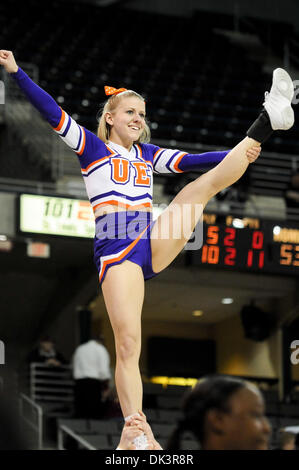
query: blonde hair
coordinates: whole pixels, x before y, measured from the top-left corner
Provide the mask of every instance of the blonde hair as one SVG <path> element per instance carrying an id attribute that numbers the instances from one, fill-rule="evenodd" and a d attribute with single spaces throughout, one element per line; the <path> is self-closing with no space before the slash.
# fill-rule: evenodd
<path id="1" fill-rule="evenodd" d="M 112 96 L 102 105 L 102 109 L 98 115 L 98 121 L 97 136 L 105 143 L 109 142 L 111 127 L 106 121 L 105 116 L 106 112 L 112 112 L 116 109 L 120 102 L 122 98 L 132 97 L 136 97 L 144 101 L 145 101 L 143 97 L 136 92 L 132 90 L 128 90 Z M 134 143 L 146 143 L 150 141 L 151 134 L 150 129 L 146 121 L 145 126 L 142 133 L 138 139 Z"/>

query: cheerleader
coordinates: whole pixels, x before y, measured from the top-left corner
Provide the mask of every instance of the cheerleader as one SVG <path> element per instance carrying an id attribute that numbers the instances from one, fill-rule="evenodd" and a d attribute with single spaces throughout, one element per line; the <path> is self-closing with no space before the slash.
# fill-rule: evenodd
<path id="1" fill-rule="evenodd" d="M 11 51 L 0 50 L 0 63 L 17 83 L 28 99 L 48 122 L 52 128 L 78 156 L 86 189 L 95 217 L 94 258 L 105 303 L 114 334 L 116 354 L 115 382 L 123 415 L 127 422 L 142 409 L 142 383 L 139 368 L 139 360 L 141 348 L 141 315 L 144 298 L 144 281 L 155 276 L 166 268 L 182 250 L 191 236 L 208 201 L 220 191 L 236 182 L 244 173 L 249 165 L 259 156 L 262 144 L 276 129 L 287 130 L 294 124 L 294 115 L 291 105 L 294 89 L 291 79 L 284 69 L 276 69 L 273 74 L 273 81 L 270 93 L 266 93 L 263 111 L 248 130 L 245 137 L 230 151 L 190 154 L 177 150 L 165 149 L 149 143 L 150 131 L 146 121 L 146 105 L 143 97 L 134 91 L 123 88 L 117 89 L 106 85 L 105 91 L 108 98 L 103 108 L 96 135 L 78 124 L 55 101 L 51 96 L 35 84 L 17 64 Z M 166 173 L 179 173 L 200 170 L 206 171 L 182 189 L 155 222 L 152 217 L 152 202 L 153 174 Z M 147 443 L 145 435 L 143 441 L 139 437 L 138 448 L 146 448 Z M 184 220 L 187 206 L 188 223 Z"/>

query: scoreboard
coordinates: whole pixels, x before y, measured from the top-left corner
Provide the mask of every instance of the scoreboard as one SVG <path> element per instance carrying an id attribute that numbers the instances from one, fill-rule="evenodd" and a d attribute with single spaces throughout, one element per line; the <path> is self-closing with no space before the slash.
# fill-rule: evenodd
<path id="1" fill-rule="evenodd" d="M 245 218 L 241 219 L 231 216 L 221 216 L 214 214 L 203 214 L 203 244 L 201 249 L 191 252 L 192 264 L 218 267 L 223 269 L 232 270 L 271 273 L 293 275 L 299 275 L 299 223 L 289 223 L 253 218 Z"/>

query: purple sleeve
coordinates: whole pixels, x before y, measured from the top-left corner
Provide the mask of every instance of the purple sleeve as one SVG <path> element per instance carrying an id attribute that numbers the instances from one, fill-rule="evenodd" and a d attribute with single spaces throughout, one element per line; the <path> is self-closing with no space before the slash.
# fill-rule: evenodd
<path id="1" fill-rule="evenodd" d="M 199 170 L 207 170 L 213 168 L 219 164 L 223 160 L 230 150 L 225 151 L 218 151 L 208 152 L 200 154 L 187 154 L 182 157 L 178 164 L 178 168 L 183 172 Z"/>
<path id="2" fill-rule="evenodd" d="M 54 99 L 46 92 L 31 80 L 27 74 L 19 67 L 17 72 L 11 74 L 12 77 L 16 82 L 27 98 L 36 109 L 40 112 L 44 119 L 48 121 L 52 127 L 57 127 L 60 121 L 62 112 L 61 109 Z"/>
<path id="3" fill-rule="evenodd" d="M 93 133 L 76 123 L 76 121 L 63 110 L 49 94 L 32 81 L 28 75 L 19 67 L 17 72 L 11 75 L 30 102 L 40 113 L 47 122 L 51 125 L 53 129 L 70 148 L 80 157 L 92 158 L 100 152 L 107 152 L 106 145 Z"/>
<path id="4" fill-rule="evenodd" d="M 153 167 L 155 172 L 164 174 L 167 173 L 179 173 L 191 171 L 204 171 L 212 168 L 219 164 L 231 150 L 208 152 L 200 154 L 190 154 L 177 149 L 167 149 L 152 145 L 150 145 L 153 156 Z"/>

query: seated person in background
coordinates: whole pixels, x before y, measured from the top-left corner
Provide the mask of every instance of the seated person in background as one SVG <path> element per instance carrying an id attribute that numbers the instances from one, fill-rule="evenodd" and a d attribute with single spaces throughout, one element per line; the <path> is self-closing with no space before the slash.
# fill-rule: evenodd
<path id="1" fill-rule="evenodd" d="M 105 415 L 105 403 L 109 390 L 109 383 L 111 379 L 110 362 L 110 357 L 108 352 L 103 343 L 104 338 L 100 335 L 95 337 L 85 343 L 78 346 L 75 351 L 73 357 L 73 377 L 75 381 L 75 414 L 76 418 L 94 419 L 103 419 Z"/>
<path id="2" fill-rule="evenodd" d="M 187 392 L 184 398 L 182 409 L 183 419 L 178 422 L 176 428 L 170 438 L 166 449 L 172 451 L 179 451 L 184 432 L 192 433 L 202 450 L 268 450 L 271 427 L 265 415 L 265 409 L 263 397 L 257 387 L 242 379 L 218 375 L 213 375 L 202 378 L 193 389 Z M 152 450 L 162 449 L 150 433 L 150 429 L 145 421 L 145 415 L 135 416 L 126 424 L 139 427 L 146 435 Z"/>
<path id="3" fill-rule="evenodd" d="M 58 351 L 57 352 L 56 346 L 53 340 L 47 335 L 40 338 L 38 346 L 30 353 L 27 359 L 29 363 L 45 363 L 46 365 L 59 367 L 60 366 L 67 363 L 67 362 L 63 355 Z"/>
<path id="4" fill-rule="evenodd" d="M 279 450 L 296 450 L 296 434 L 287 431 L 283 428 L 279 430 Z"/>

